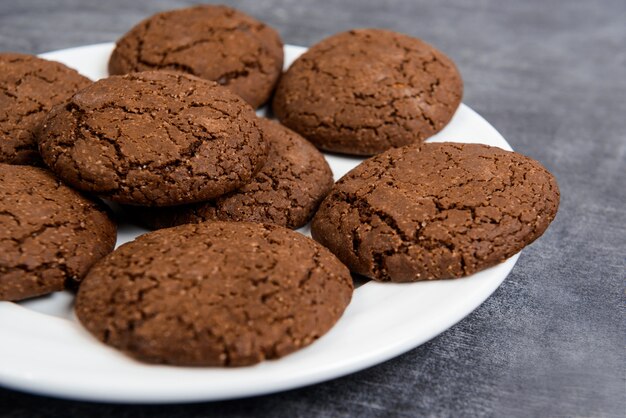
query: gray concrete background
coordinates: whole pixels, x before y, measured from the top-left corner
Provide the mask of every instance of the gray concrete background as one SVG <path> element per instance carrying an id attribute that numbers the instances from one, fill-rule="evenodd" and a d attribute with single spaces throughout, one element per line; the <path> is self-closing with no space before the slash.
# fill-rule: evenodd
<path id="1" fill-rule="evenodd" d="M 513 272 L 491 298 L 462 322 L 430 342 L 388 362 L 344 378 L 285 393 L 237 401 L 165 406 L 103 405 L 56 400 L 0 389 L 0 416 L 114 416 L 189 417 L 212 416 L 365 416 L 624 416 L 626 409 L 625 302 L 626 238 L 626 1 L 613 1 L 463 1 L 359 0 L 343 1 L 241 0 L 228 3 L 277 27 L 287 43 L 309 45 L 339 30 L 367 26 L 384 27 L 418 36 L 438 46 L 456 61 L 465 80 L 465 102 L 489 120 L 518 151 L 539 160 L 557 176 L 562 195 L 560 213 L 545 235 L 524 251 Z M 184 1 L 0 0 L 0 49 L 34 53 L 116 39 L 138 21 L 154 12 L 189 4 Z"/>

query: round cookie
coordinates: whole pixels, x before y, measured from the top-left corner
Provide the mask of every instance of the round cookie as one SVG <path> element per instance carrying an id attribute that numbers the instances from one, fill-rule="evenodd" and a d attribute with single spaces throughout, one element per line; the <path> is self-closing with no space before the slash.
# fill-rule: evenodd
<path id="1" fill-rule="evenodd" d="M 64 185 L 47 171 L 36 167 L 0 164 L 0 300 L 19 300 L 61 290 L 71 281 L 80 281 L 92 264 L 113 250 L 116 240 L 116 227 L 102 204 L 97 203 Z"/>
<path id="2" fill-rule="evenodd" d="M 302 135 L 323 150 L 356 155 L 372 155 L 393 147 L 422 142 L 439 131 L 449 122 L 461 101 L 463 87 L 460 75 L 453 62 L 440 51 L 416 38 L 381 29 L 360 29 L 336 34 L 313 46 L 296 61 L 281 78 L 273 100 L 274 113 L 282 123 Z"/>
<path id="3" fill-rule="evenodd" d="M 559 192 L 555 178 L 536 161 L 519 154 L 480 144 L 428 143 L 421 147 L 411 146 L 390 150 L 361 164 L 341 179 L 322 203 L 312 222 L 312 236 L 328 248 L 354 272 L 377 280 L 400 282 L 463 277 L 502 262 L 542 235 L 557 213 Z"/>
<path id="4" fill-rule="evenodd" d="M 36 165 L 41 165 L 41 159 L 38 152 L 35 133 L 48 111 L 55 105 L 65 101 L 78 90 L 89 85 L 91 81 L 74 70 L 60 63 L 42 59 L 35 56 L 15 53 L 0 53 L 0 163 Z"/>
<path id="5" fill-rule="evenodd" d="M 294 132 L 276 122 L 260 117 L 259 123 L 269 144 L 270 149 L 266 163 L 252 181 L 241 188 L 228 194 L 213 200 L 189 205 L 154 208 L 131 206 L 127 208 L 144 224 L 155 229 L 190 223 L 195 223 L 211 220 L 247 221 L 261 223 L 270 223 L 295 229 L 305 225 L 310 219 L 322 200 L 333 185 L 333 174 L 323 155 L 310 143 Z"/>
<path id="6" fill-rule="evenodd" d="M 159 206 L 189 203 L 206 200 L 220 196 L 247 183 L 264 164 L 267 154 L 267 145 L 257 124 L 254 110 L 235 94 L 213 82 L 178 73 L 152 71 L 111 77 L 96 82 L 74 95 L 67 104 L 55 107 L 46 119 L 39 136 L 40 151 L 45 162 L 60 178 L 76 188 L 94 193 L 120 203 Z"/>
<path id="7" fill-rule="evenodd" d="M 76 299 L 76 315 L 83 325 L 100 340 L 142 361 L 191 366 L 243 366 L 286 355 L 311 343 L 330 329 L 343 313 L 351 298 L 353 287 L 350 273 L 330 252 L 314 241 L 296 232 L 278 226 L 239 222 L 207 222 L 180 226 L 148 233 L 120 247 L 94 267 L 82 283 Z"/>
<path id="8" fill-rule="evenodd" d="M 274 29 L 243 13 L 227 6 L 203 5 L 159 13 L 139 23 L 118 41 L 109 61 L 109 74 L 123 74 L 131 72 L 162 69 L 180 71 L 217 82 L 228 87 L 254 107 L 258 107 L 267 101 L 282 71 L 283 59 L 283 46 L 280 36 Z"/>

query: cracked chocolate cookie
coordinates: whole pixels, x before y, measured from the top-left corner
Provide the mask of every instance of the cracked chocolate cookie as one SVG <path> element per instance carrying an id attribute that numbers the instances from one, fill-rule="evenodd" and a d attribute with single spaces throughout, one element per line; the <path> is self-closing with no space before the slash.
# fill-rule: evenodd
<path id="1" fill-rule="evenodd" d="M 144 224 L 152 228 L 163 228 L 188 223 L 195 223 L 211 220 L 225 220 L 270 223 L 291 228 L 299 228 L 308 222 L 321 201 L 333 185 L 333 174 L 323 155 L 310 143 L 294 132 L 274 121 L 261 118 L 259 124 L 264 133 L 270 148 L 266 164 L 250 183 L 235 191 L 211 201 L 187 205 L 156 208 L 146 208 L 138 206 L 128 206 L 131 213 Z"/>
<path id="2" fill-rule="evenodd" d="M 314 241 L 298 233 L 282 227 L 242 222 L 206 222 L 179 226 L 148 233 L 120 247 L 92 268 L 79 289 L 75 306 L 77 318 L 98 339 L 142 361 L 191 366 L 242 366 L 284 356 L 311 343 L 328 331 L 340 317 L 351 299 L 353 287 L 349 271 L 329 251 Z"/>
<path id="3" fill-rule="evenodd" d="M 74 70 L 60 63 L 39 58 L 35 56 L 15 53 L 0 53 L 0 163 L 35 165 L 41 165 L 41 160 L 37 148 L 35 133 L 48 111 L 55 105 L 65 101 L 78 90 L 89 85 L 91 81 Z"/>
<path id="4" fill-rule="evenodd" d="M 328 248 L 354 272 L 377 280 L 400 282 L 463 277 L 502 262 L 542 235 L 556 214 L 559 202 L 559 191 L 555 178 L 538 162 L 519 154 L 480 144 L 428 143 L 420 148 L 414 145 L 391 150 L 364 162 L 341 179 L 322 203 L 312 222 L 312 236 Z"/>
<path id="5" fill-rule="evenodd" d="M 258 107 L 267 101 L 282 71 L 283 59 L 283 46 L 279 35 L 274 29 L 243 13 L 227 6 L 202 5 L 193 7 L 159 13 L 139 23 L 118 41 L 109 61 L 109 74 L 123 74 L 131 72 L 162 69 L 183 72 L 214 81 L 226 86 L 242 97 L 254 107 Z"/>
<path id="6" fill-rule="evenodd" d="M 393 147 L 422 142 L 442 129 L 450 120 L 461 102 L 463 86 L 459 72 L 451 60 L 432 46 L 412 37 L 381 29 L 359 29 L 334 35 L 313 46 L 295 62 L 280 79 L 273 102 L 273 110 L 280 121 L 326 151 L 360 155 L 372 155 Z"/>
<path id="7" fill-rule="evenodd" d="M 63 184 L 46 170 L 35 167 L 0 164 L 0 300 L 19 300 L 65 289 L 66 283 L 80 281 L 92 264 L 113 250 L 116 240 L 116 227 L 102 204 L 94 202 Z"/>
<path id="8" fill-rule="evenodd" d="M 39 137 L 40 152 L 45 162 L 62 180 L 75 187 L 121 203 L 157 206 L 191 203 L 218 197 L 247 183 L 264 164 L 267 154 L 267 145 L 257 124 L 257 118 L 252 108 L 235 94 L 213 82 L 184 74 L 152 71 L 111 77 L 96 82 L 76 94 L 65 104 L 53 108 L 42 127 Z"/>

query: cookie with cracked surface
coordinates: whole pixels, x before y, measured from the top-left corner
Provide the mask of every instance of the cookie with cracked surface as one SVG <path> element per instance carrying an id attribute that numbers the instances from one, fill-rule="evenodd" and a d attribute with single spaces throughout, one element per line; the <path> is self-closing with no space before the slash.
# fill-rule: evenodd
<path id="1" fill-rule="evenodd" d="M 426 143 L 420 149 L 415 145 L 394 149 L 367 160 L 341 179 L 322 203 L 312 222 L 312 236 L 328 248 L 354 272 L 381 281 L 401 282 L 462 277 L 502 262 L 542 235 L 556 214 L 559 202 L 559 191 L 555 178 L 538 162 L 520 154 L 480 144 Z"/>
<path id="2" fill-rule="evenodd" d="M 64 289 L 67 284 L 81 280 L 93 263 L 112 251 L 116 241 L 116 227 L 102 204 L 93 201 L 63 184 L 46 170 L 36 167 L 0 164 L 0 300 L 19 300 L 46 294 Z"/>
<path id="3" fill-rule="evenodd" d="M 41 165 L 41 159 L 38 152 L 35 133 L 48 111 L 55 105 L 63 102 L 80 89 L 85 87 L 91 83 L 89 79 L 60 63 L 39 58 L 32 55 L 13 53 L 0 53 L 0 163 L 5 163 L 23 165 Z"/>
<path id="4" fill-rule="evenodd" d="M 259 123 L 268 141 L 270 149 L 266 163 L 252 181 L 236 191 L 210 201 L 187 205 L 157 208 L 147 208 L 133 205 L 127 208 L 140 222 L 154 229 L 213 220 L 247 221 L 261 223 L 270 223 L 295 229 L 305 225 L 313 215 L 319 204 L 333 185 L 333 177 L 332 172 L 323 155 L 311 144 L 299 135 L 276 122 L 260 117 Z"/>
<path id="5" fill-rule="evenodd" d="M 422 142 L 442 129 L 450 120 L 461 102 L 463 86 L 459 72 L 452 61 L 438 50 L 418 39 L 390 31 L 377 29 L 359 29 L 334 35 L 313 46 L 297 60 L 280 79 L 273 102 L 274 113 L 282 123 L 299 133 L 323 150 L 356 155 L 373 155 L 392 147 Z"/>
<path id="6" fill-rule="evenodd" d="M 297 232 L 279 226 L 240 222 L 207 222 L 164 229 L 146 234 L 120 247 L 92 268 L 79 289 L 75 305 L 76 315 L 83 325 L 100 340 L 142 361 L 190 366 L 244 366 L 284 356 L 311 343 L 328 331 L 340 317 L 351 299 L 353 288 L 351 277 L 346 267 L 321 245 Z"/>
<path id="7" fill-rule="evenodd" d="M 267 101 L 282 71 L 283 59 L 283 47 L 281 38 L 274 29 L 243 13 L 227 6 L 203 5 L 159 13 L 139 23 L 118 41 L 109 61 L 109 74 L 122 74 L 139 71 L 164 69 L 183 72 L 214 81 L 226 86 L 242 97 L 255 108 Z"/>
<path id="8" fill-rule="evenodd" d="M 153 71 L 110 77 L 96 82 L 76 94 L 65 104 L 53 108 L 39 132 L 40 151 L 45 163 L 63 180 L 76 188 L 90 192 L 120 203 L 159 206 L 191 203 L 218 197 L 247 183 L 264 164 L 267 154 L 267 145 L 259 128 L 254 110 L 238 96 L 214 82 L 183 74 Z"/>

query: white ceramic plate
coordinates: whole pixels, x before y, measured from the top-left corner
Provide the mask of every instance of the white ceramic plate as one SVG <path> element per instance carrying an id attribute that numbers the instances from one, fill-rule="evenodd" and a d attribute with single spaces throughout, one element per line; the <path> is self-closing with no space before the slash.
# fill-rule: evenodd
<path id="1" fill-rule="evenodd" d="M 43 394 L 75 399 L 119 402 L 152 403 L 216 400 L 264 394 L 304 386 L 345 375 L 382 362 L 407 351 L 429 340 L 458 322 L 483 302 L 501 284 L 516 262 L 517 254 L 504 263 L 464 279 L 406 284 L 396 284 L 368 282 L 356 289 L 353 299 L 342 318 L 331 331 L 309 347 L 279 360 L 265 362 L 255 366 L 229 369 L 158 366 L 142 364 L 98 342 L 79 326 L 72 313 L 72 296 L 65 292 L 21 303 L 0 302 L 0 384 L 12 388 Z M 467 106 L 461 105 L 448 126 L 430 141 L 480 142 L 510 150 L 509 144 L 490 124 Z M 106 76 L 106 66 L 113 44 L 108 43 L 50 52 L 41 56 L 65 63 L 94 80 Z M 362 159 L 327 155 L 336 180 L 359 163 Z M 144 231 L 130 225 L 121 225 L 117 245 L 128 241 Z M 305 48 L 287 45 L 285 49 L 287 67 Z M 300 231 L 308 234 L 308 227 Z"/>

